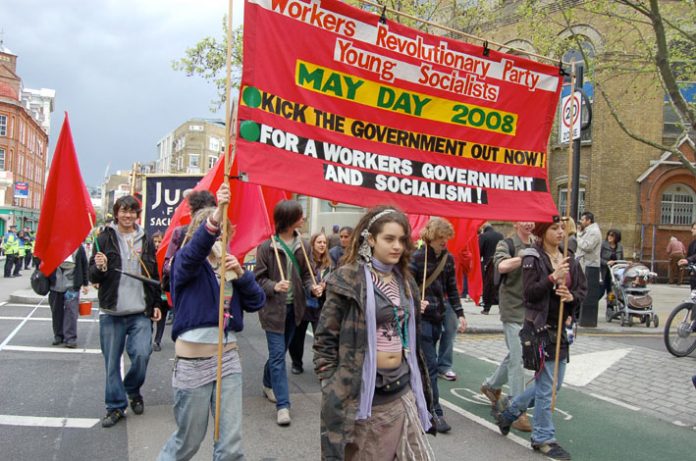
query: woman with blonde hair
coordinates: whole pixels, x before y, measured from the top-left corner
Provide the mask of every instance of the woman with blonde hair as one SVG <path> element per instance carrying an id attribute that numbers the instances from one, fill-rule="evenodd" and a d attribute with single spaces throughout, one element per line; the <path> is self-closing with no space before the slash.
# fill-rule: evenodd
<path id="1" fill-rule="evenodd" d="M 568 246 L 568 250 L 575 254 L 577 250 L 577 230 L 575 222 L 572 217 L 568 217 L 567 219 L 563 218 L 563 225 L 565 232 L 568 236 L 567 244 Z"/>
<path id="2" fill-rule="evenodd" d="M 423 461 L 435 459 L 424 433 L 431 429 L 429 406 L 430 382 L 420 348 L 418 327 L 421 310 L 427 308 L 427 302 L 418 302 L 418 291 L 408 266 L 413 246 L 409 221 L 403 213 L 392 207 L 380 206 L 368 211 L 359 222 L 345 256 L 343 265 L 334 272 L 327 282 L 325 303 L 318 324 L 314 346 L 314 366 L 322 385 L 321 430 L 322 459 Z"/>

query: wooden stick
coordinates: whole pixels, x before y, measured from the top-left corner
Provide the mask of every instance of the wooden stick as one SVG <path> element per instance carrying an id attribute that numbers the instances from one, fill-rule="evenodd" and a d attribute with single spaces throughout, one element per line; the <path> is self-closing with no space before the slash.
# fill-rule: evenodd
<path id="1" fill-rule="evenodd" d="M 424 270 L 423 277 L 422 290 L 421 301 L 425 300 L 425 294 L 426 286 L 425 288 L 427 269 L 428 244 L 424 241 L 423 240 L 425 247 L 424 262 Z"/>
<path id="2" fill-rule="evenodd" d="M 569 142 L 568 169 L 568 181 L 566 207 L 564 221 L 569 222 L 571 204 L 570 201 L 573 172 L 573 161 L 572 157 L 573 143 L 573 124 L 575 104 L 574 94 L 575 90 L 575 64 L 571 64 L 571 99 L 570 103 L 571 119 Z M 551 413 L 555 411 L 559 365 L 560 348 L 562 337 L 562 329 L 565 325 L 564 312 L 564 302 L 562 299 L 559 304 L 559 314 L 557 330 L 557 338 L 554 365 L 554 371 L 552 387 Z M 568 234 L 564 229 L 564 247 L 563 260 L 567 259 L 568 249 Z M 561 284 L 566 284 L 564 279 Z M 582 107 L 578 107 L 579 112 Z"/>
<path id="3" fill-rule="evenodd" d="M 281 277 L 281 281 L 286 280 L 285 277 L 284 273 L 283 266 L 280 259 L 278 250 L 277 246 L 278 244 L 277 239 L 281 238 L 275 234 L 273 237 L 272 235 L 272 246 L 274 250 L 275 255 L 277 264 L 280 272 Z"/>
<path id="4" fill-rule="evenodd" d="M 217 364 L 214 433 L 214 441 L 219 441 L 221 405 L 222 373 L 222 362 L 223 350 L 225 287 L 226 282 L 225 271 L 225 264 L 228 242 L 228 220 L 227 213 L 228 205 L 224 204 L 222 211 L 222 252 L 219 270 L 220 276 L 219 299 Z M 232 144 L 230 135 L 231 121 L 231 65 L 232 43 L 232 22 L 233 0 L 229 0 L 228 7 L 227 38 L 226 75 L 226 122 L 225 127 L 226 139 L 224 164 L 225 184 L 229 185 L 230 168 L 232 163 L 236 141 L 234 145 L 233 152 L 229 152 Z"/>
<path id="5" fill-rule="evenodd" d="M 95 228 L 92 217 L 91 218 L 91 213 L 87 212 L 90 225 L 91 229 L 90 233 L 94 233 L 95 232 Z M 98 242 L 97 235 L 93 235 L 94 243 L 98 252 L 101 252 Z"/>
<path id="6" fill-rule="evenodd" d="M 302 249 L 303 254 L 310 273 L 313 284 L 313 285 L 317 285 L 316 279 L 307 253 L 304 247 L 301 236 L 297 230 L 294 231 L 297 232 L 297 233 L 300 240 L 300 245 Z"/>

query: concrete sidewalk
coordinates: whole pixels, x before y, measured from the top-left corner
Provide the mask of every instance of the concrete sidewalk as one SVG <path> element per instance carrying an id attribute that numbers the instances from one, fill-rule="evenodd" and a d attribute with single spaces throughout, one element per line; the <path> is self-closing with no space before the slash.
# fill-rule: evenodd
<path id="1" fill-rule="evenodd" d="M 689 296 L 689 286 L 685 284 L 679 286 L 660 284 L 652 284 L 650 288 L 654 307 L 659 318 L 659 325 L 657 329 L 653 327 L 647 328 L 639 323 L 631 327 L 621 327 L 618 318 L 609 323 L 605 322 L 605 310 L 606 302 L 603 297 L 599 302 L 599 315 L 597 328 L 580 327 L 580 331 L 603 333 L 627 333 L 625 332 L 652 334 L 663 331 L 664 324 L 672 310 L 685 299 Z M 464 308 L 468 323 L 468 334 L 495 334 L 502 333 L 502 326 L 497 305 L 493 307 L 489 315 L 481 315 L 481 309 L 472 302 L 463 302 Z M 38 295 L 29 287 L 27 277 L 26 288 L 13 291 L 10 297 L 10 303 L 31 304 L 36 304 L 40 302 L 42 297 Z M 81 295 L 81 299 L 97 302 L 97 291 L 91 286 L 87 295 Z"/>

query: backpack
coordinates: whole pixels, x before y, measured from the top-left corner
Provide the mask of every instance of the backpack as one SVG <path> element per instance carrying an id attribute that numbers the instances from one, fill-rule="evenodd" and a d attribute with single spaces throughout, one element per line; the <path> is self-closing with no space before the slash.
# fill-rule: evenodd
<path id="1" fill-rule="evenodd" d="M 35 293 L 41 296 L 44 296 L 48 294 L 50 290 L 50 279 L 37 269 L 35 269 L 30 278 L 30 282 L 31 286 Z"/>
<path id="2" fill-rule="evenodd" d="M 494 264 L 493 269 L 494 270 L 493 281 L 494 289 L 496 294 L 499 293 L 500 288 L 503 284 L 506 278 L 507 274 L 500 274 L 496 266 Z M 508 250 L 511 256 L 511 257 L 515 257 L 515 252 L 514 243 L 512 238 L 506 238 L 504 240 L 508 246 Z"/>

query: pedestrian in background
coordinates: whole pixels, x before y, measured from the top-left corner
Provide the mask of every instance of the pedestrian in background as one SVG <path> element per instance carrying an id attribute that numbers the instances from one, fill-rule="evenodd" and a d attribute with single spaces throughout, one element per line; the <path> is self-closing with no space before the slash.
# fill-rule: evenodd
<path id="1" fill-rule="evenodd" d="M 682 273 L 679 267 L 679 260 L 684 259 L 686 253 L 686 249 L 683 243 L 674 236 L 671 236 L 667 246 L 666 251 L 670 261 L 669 266 L 668 283 L 680 285 L 683 281 Z"/>
<path id="2" fill-rule="evenodd" d="M 502 434 L 507 435 L 513 422 L 525 413 L 533 399 L 535 403 L 531 443 L 533 449 L 552 459 L 571 460 L 570 454 L 557 443 L 552 416 L 551 404 L 557 341 L 561 341 L 560 348 L 557 389 L 561 387 L 569 355 L 570 339 L 567 334 L 567 328 L 561 328 L 561 338 L 557 338 L 557 329 L 560 321 L 566 327 L 570 327 L 585 296 L 587 287 L 584 275 L 577 261 L 571 257 L 564 258 L 561 245 L 565 234 L 558 216 L 554 216 L 553 223 L 535 223 L 534 231 L 537 241 L 533 247 L 523 252 L 522 267 L 524 302 L 526 307 L 523 330 L 539 338 L 543 349 L 539 368 L 535 375 L 534 384 L 517 396 L 500 399 L 494 409 L 494 417 Z M 563 316 L 561 319 L 560 304 L 562 300 L 564 304 Z"/>
<path id="3" fill-rule="evenodd" d="M 161 289 L 160 301 L 161 319 L 156 322 L 156 328 L 153 346 L 153 351 L 157 352 L 161 351 L 161 342 L 166 324 L 166 320 L 171 309 L 165 291 Z M 152 239 L 156 254 L 163 239 L 163 234 L 160 230 L 153 234 Z"/>
<path id="4" fill-rule="evenodd" d="M 601 253 L 602 241 L 600 228 L 596 222 L 593 213 L 586 211 L 581 214 L 580 225 L 580 231 L 577 236 L 578 246 L 576 257 L 579 261 L 586 277 L 588 290 L 582 315 L 580 321 L 588 326 L 592 325 L 596 326 L 597 320 L 597 314 L 591 315 L 589 313 L 596 312 L 598 301 L 601 297 L 603 292 L 603 286 L 601 282 Z"/>
<path id="5" fill-rule="evenodd" d="M 26 255 L 26 237 L 23 231 L 19 231 L 17 234 L 17 251 L 15 260 L 14 269 L 12 276 L 15 277 L 20 277 L 21 273 L 24 263 L 24 259 Z"/>
<path id="6" fill-rule="evenodd" d="M 343 257 L 347 247 L 349 246 L 353 232 L 353 228 L 349 226 L 345 226 L 340 229 L 339 236 L 340 244 L 330 249 L 329 254 L 334 268 L 341 266 L 341 258 Z"/>
<path id="7" fill-rule="evenodd" d="M 15 266 L 19 247 L 18 239 L 16 231 L 16 225 L 11 224 L 8 230 L 3 237 L 2 245 L 5 257 L 4 274 L 4 278 L 9 278 L 13 276 L 12 272 Z"/>
<path id="8" fill-rule="evenodd" d="M 323 304 L 325 300 L 324 292 L 321 297 L 317 298 L 311 295 L 306 297 L 306 307 L 303 319 L 297 327 L 289 346 L 289 352 L 292 362 L 291 372 L 294 374 L 300 374 L 304 372 L 303 361 L 304 345 L 307 327 L 311 324 L 313 333 L 316 333 L 317 324 Z M 316 282 L 322 286 L 323 291 L 326 286 L 326 280 L 332 269 L 331 261 L 328 255 L 327 240 L 326 235 L 320 232 L 312 236 L 310 240 L 311 256 L 310 261 Z"/>
<path id="9" fill-rule="evenodd" d="M 509 396 L 513 397 L 522 394 L 525 388 L 525 379 L 522 361 L 522 348 L 519 335 L 525 317 L 525 306 L 523 292 L 522 265 L 522 253 L 533 244 L 534 222 L 515 222 L 512 236 L 501 241 L 497 246 L 494 261 L 497 270 L 501 275 L 499 294 L 500 317 L 503 324 L 503 330 L 508 353 L 492 374 L 484 380 L 480 390 L 491 402 L 495 406 L 500 397 L 503 384 L 509 383 Z M 513 423 L 513 428 L 526 432 L 531 432 L 531 424 L 525 412 Z"/>
<path id="10" fill-rule="evenodd" d="M 32 259 L 34 244 L 34 238 L 29 227 L 25 227 L 23 230 L 24 232 L 25 248 L 24 265 L 24 269 L 27 270 L 31 268 Z"/>
<path id="11" fill-rule="evenodd" d="M 568 236 L 567 244 L 568 248 L 568 251 L 572 253 L 573 257 L 577 252 L 577 244 L 578 246 L 577 237 L 577 229 L 575 221 L 572 217 L 568 217 L 562 224 L 566 233 Z"/>
<path id="12" fill-rule="evenodd" d="M 481 266 L 483 278 L 483 290 L 481 300 L 482 314 L 487 315 L 490 313 L 491 306 L 498 303 L 497 293 L 495 293 L 494 282 L 494 271 L 493 258 L 497 244 L 503 239 L 503 235 L 495 230 L 490 223 L 485 223 L 482 227 L 482 231 L 479 236 L 479 247 L 481 259 Z"/>
<path id="13" fill-rule="evenodd" d="M 687 249 L 686 257 L 678 262 L 679 266 L 684 266 L 688 264 L 692 264 L 696 263 L 696 222 L 694 222 L 691 227 L 692 240 Z M 696 273 L 691 273 L 690 278 L 690 289 L 692 290 L 696 289 Z"/>
<path id="14" fill-rule="evenodd" d="M 213 444 L 213 460 L 243 460 L 242 435 L 242 372 L 236 334 L 243 329 L 243 312 L 253 312 L 263 308 L 265 296 L 251 272 L 245 271 L 233 255 L 228 254 L 222 259 L 223 247 L 219 240 L 224 208 L 230 197 L 229 187 L 223 183 L 217 192 L 218 206 L 201 209 L 194 216 L 180 248 L 173 258 L 170 276 L 173 297 L 177 313 L 172 329 L 172 338 L 175 342 L 176 355 L 172 377 L 172 385 L 174 392 L 174 412 L 177 428 L 164 445 L 157 459 L 161 461 L 189 460 L 196 454 L 207 432 L 209 416 L 215 412 L 216 386 L 221 385 L 221 402 L 219 420 L 219 438 Z M 220 282 L 225 284 L 225 292 L 231 294 L 231 299 L 225 299 L 226 318 L 223 335 L 222 380 L 217 382 L 217 357 L 219 333 Z M 224 264 L 226 274 L 222 282 L 219 277 L 219 266 Z"/>
<path id="15" fill-rule="evenodd" d="M 434 454 L 423 432 L 431 429 L 428 399 L 431 395 L 430 381 L 420 348 L 418 326 L 421 311 L 427 307 L 427 302 L 419 302 L 418 291 L 408 266 L 413 246 L 409 221 L 403 213 L 392 208 L 381 206 L 369 210 L 358 223 L 355 236 L 346 252 L 344 265 L 338 268 L 327 282 L 327 297 L 320 317 L 314 344 L 314 366 L 322 386 L 321 419 L 321 445 L 322 459 L 341 460 L 387 460 L 412 461 L 435 460 Z"/>
<path id="16" fill-rule="evenodd" d="M 612 291 L 611 284 L 612 277 L 611 268 L 617 260 L 624 260 L 624 254 L 623 247 L 621 243 L 621 232 L 616 229 L 610 229 L 607 233 L 604 241 L 602 242 L 600 255 L 601 263 L 601 272 L 603 279 L 604 288 L 602 293 L 607 295 Z"/>
<path id="17" fill-rule="evenodd" d="M 303 320 L 306 307 L 305 291 L 310 292 L 318 298 L 322 295 L 321 285 L 313 285 L 310 274 L 300 247 L 301 241 L 296 232 L 304 223 L 303 211 L 299 202 L 292 200 L 283 200 L 276 205 L 274 211 L 275 233 L 272 238 L 261 244 L 257 249 L 255 272 L 257 281 L 266 294 L 266 305 L 259 312 L 260 323 L 266 334 L 269 357 L 264 366 L 262 390 L 267 399 L 276 404 L 277 413 L 276 423 L 281 426 L 287 426 L 291 423 L 289 390 L 286 366 L 286 353 L 297 326 Z"/>
<path id="18" fill-rule="evenodd" d="M 79 245 L 77 249 L 63 261 L 53 273 L 49 276 L 50 288 L 48 301 L 51 309 L 53 333 L 54 337 L 52 345 L 64 344 L 66 348 L 77 348 L 77 326 L 79 306 L 80 288 L 85 295 L 88 290 L 88 263 L 86 253 L 82 245 Z"/>
<path id="19" fill-rule="evenodd" d="M 409 267 L 419 286 L 419 294 L 424 292 L 428 305 L 420 318 L 420 343 L 426 362 L 432 390 L 433 400 L 432 407 L 434 411 L 433 420 L 437 432 L 444 433 L 451 431 L 451 427 L 444 418 L 444 413 L 439 403 L 438 372 L 438 348 L 442 340 L 447 311 L 451 310 L 457 318 L 457 332 L 465 333 L 467 323 L 459 297 L 456 281 L 454 257 L 447 251 L 447 243 L 455 234 L 450 222 L 441 218 L 431 218 L 420 233 L 424 245 L 413 253 Z M 453 335 L 446 340 L 454 342 Z"/>
<path id="20" fill-rule="evenodd" d="M 328 236 L 328 246 L 327 251 L 335 247 L 339 246 L 341 241 L 339 232 L 340 230 L 340 226 L 336 224 L 335 223 L 332 227 L 332 234 Z"/>

